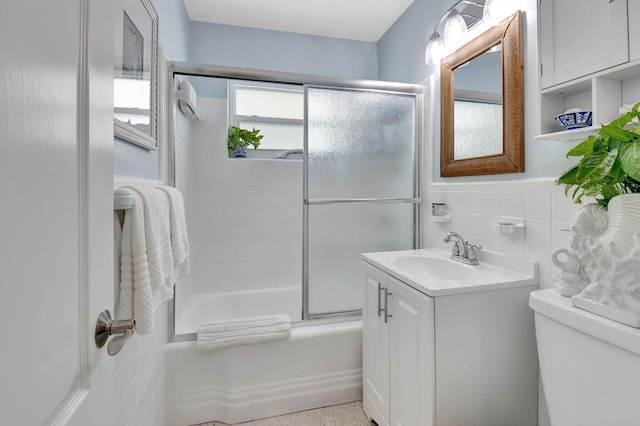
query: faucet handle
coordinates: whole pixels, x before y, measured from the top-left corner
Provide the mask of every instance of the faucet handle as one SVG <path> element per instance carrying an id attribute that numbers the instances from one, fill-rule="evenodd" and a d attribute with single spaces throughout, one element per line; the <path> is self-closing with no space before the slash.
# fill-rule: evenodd
<path id="1" fill-rule="evenodd" d="M 482 249 L 484 248 L 480 245 L 472 243 L 467 243 L 468 252 L 470 261 L 471 260 L 475 260 L 476 259 L 477 251 Z"/>

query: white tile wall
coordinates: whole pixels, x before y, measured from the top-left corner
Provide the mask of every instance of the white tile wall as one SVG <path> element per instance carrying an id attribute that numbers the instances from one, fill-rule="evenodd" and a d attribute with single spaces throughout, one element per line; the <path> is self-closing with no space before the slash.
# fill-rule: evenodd
<path id="1" fill-rule="evenodd" d="M 189 285 L 195 293 L 234 291 L 300 285 L 302 273 L 302 162 L 298 160 L 229 159 L 226 145 L 226 100 L 199 97 L 198 106 L 204 121 L 191 124 L 189 138 L 177 143 L 190 146 L 191 158 L 183 164 L 177 162 L 177 178 L 184 191 L 190 194 L 188 203 L 191 216 L 189 227 L 191 249 L 192 273 Z"/>
<path id="2" fill-rule="evenodd" d="M 447 250 L 451 249 L 442 240 L 442 236 L 449 231 L 459 232 L 466 240 L 479 243 L 486 249 L 539 262 L 540 288 L 552 288 L 557 286 L 557 268 L 551 263 L 551 254 L 555 249 L 570 246 L 570 235 L 568 231 L 572 215 L 580 208 L 565 196 L 563 187 L 556 186 L 553 179 L 528 180 L 492 182 L 444 183 L 427 182 L 424 193 L 423 241 L 425 246 L 435 246 Z M 490 228 L 490 224 L 506 219 L 525 224 L 525 232 L 517 235 L 500 234 Z M 451 215 L 451 223 L 439 223 L 431 221 L 430 202 L 444 202 Z M 550 426 L 542 385 L 540 384 L 538 422 L 539 426 Z"/>
<path id="3" fill-rule="evenodd" d="M 442 235 L 451 230 L 461 233 L 465 239 L 479 243 L 486 249 L 514 256 L 519 256 L 538 262 L 542 286 L 555 286 L 557 269 L 551 264 L 551 252 L 557 248 L 569 246 L 569 221 L 580 206 L 565 197 L 563 187 L 556 186 L 553 179 L 537 179 L 531 180 L 488 182 L 442 183 L 427 182 L 424 194 L 425 206 L 429 206 L 431 202 L 444 202 L 451 215 L 451 223 L 432 222 L 430 208 L 423 209 L 424 213 L 423 242 L 427 245 L 432 245 L 446 250 L 450 249 L 442 240 Z M 499 234 L 491 228 L 491 223 L 508 220 L 525 224 L 525 231 L 521 234 Z"/>

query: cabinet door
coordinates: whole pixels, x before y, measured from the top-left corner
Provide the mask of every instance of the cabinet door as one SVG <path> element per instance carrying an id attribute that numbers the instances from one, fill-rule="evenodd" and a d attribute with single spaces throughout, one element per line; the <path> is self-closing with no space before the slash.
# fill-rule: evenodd
<path id="1" fill-rule="evenodd" d="M 434 384 L 434 300 L 391 277 L 389 289 L 393 293 L 389 298 L 389 309 L 392 316 L 389 320 L 390 328 L 391 403 L 390 412 L 392 426 L 432 426 L 434 422 Z"/>
<path id="2" fill-rule="evenodd" d="M 628 45 L 627 0 L 541 0 L 539 12 L 540 30 L 541 87 L 545 88 L 602 70 L 625 62 L 629 60 Z"/>
<path id="3" fill-rule="evenodd" d="M 640 0 L 628 0 L 628 17 L 629 39 L 629 49 L 630 61 L 640 59 L 640 26 L 636 23 L 640 22 Z"/>
<path id="4" fill-rule="evenodd" d="M 384 303 L 383 294 L 378 288 L 387 288 L 389 275 L 363 262 L 365 301 L 363 311 L 363 409 L 379 426 L 388 425 L 390 405 L 389 400 L 389 326 L 379 314 L 378 306 Z"/>

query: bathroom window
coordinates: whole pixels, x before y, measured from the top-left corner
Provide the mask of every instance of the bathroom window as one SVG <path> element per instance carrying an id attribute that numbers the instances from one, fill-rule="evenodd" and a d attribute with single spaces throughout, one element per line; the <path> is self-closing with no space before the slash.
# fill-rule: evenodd
<path id="1" fill-rule="evenodd" d="M 304 114 L 304 96 L 302 86 L 297 85 L 239 81 L 231 81 L 229 97 L 230 116 L 230 125 L 248 129 L 260 129 L 260 134 L 264 136 L 261 142 L 260 150 L 287 150 L 303 148 L 304 132 L 303 122 Z"/>

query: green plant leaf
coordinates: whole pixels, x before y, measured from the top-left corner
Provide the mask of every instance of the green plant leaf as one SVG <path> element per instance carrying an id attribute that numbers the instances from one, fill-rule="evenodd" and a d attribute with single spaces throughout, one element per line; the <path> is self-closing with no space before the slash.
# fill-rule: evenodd
<path id="1" fill-rule="evenodd" d="M 620 160 L 621 166 L 624 172 L 636 180 L 640 180 L 640 141 L 636 141 L 622 145 L 620 152 Z"/>
<path id="2" fill-rule="evenodd" d="M 625 178 L 626 174 L 622 166 L 621 160 L 620 159 L 620 155 L 618 155 L 615 160 L 609 172 L 609 174 L 616 183 L 619 182 L 623 181 Z"/>
<path id="3" fill-rule="evenodd" d="M 592 135 L 570 150 L 566 153 L 567 158 L 574 156 L 582 156 L 592 152 L 595 138 L 596 137 Z"/>
<path id="4" fill-rule="evenodd" d="M 613 165 L 618 154 L 618 150 L 616 149 L 609 152 L 604 151 L 604 152 L 595 153 L 589 156 L 585 156 L 578 166 L 577 178 L 578 182 L 594 183 L 599 181 L 606 177 Z"/>
<path id="5" fill-rule="evenodd" d="M 631 131 L 626 130 L 622 128 L 615 124 L 610 124 L 606 125 L 603 125 L 600 132 L 605 135 L 613 139 L 619 140 L 624 142 L 628 142 L 636 138 L 637 134 Z"/>
<path id="6" fill-rule="evenodd" d="M 556 179 L 556 184 L 560 184 L 573 185 L 579 183 L 577 177 L 578 167 L 578 163 L 572 167 L 564 172 L 561 176 Z"/>

